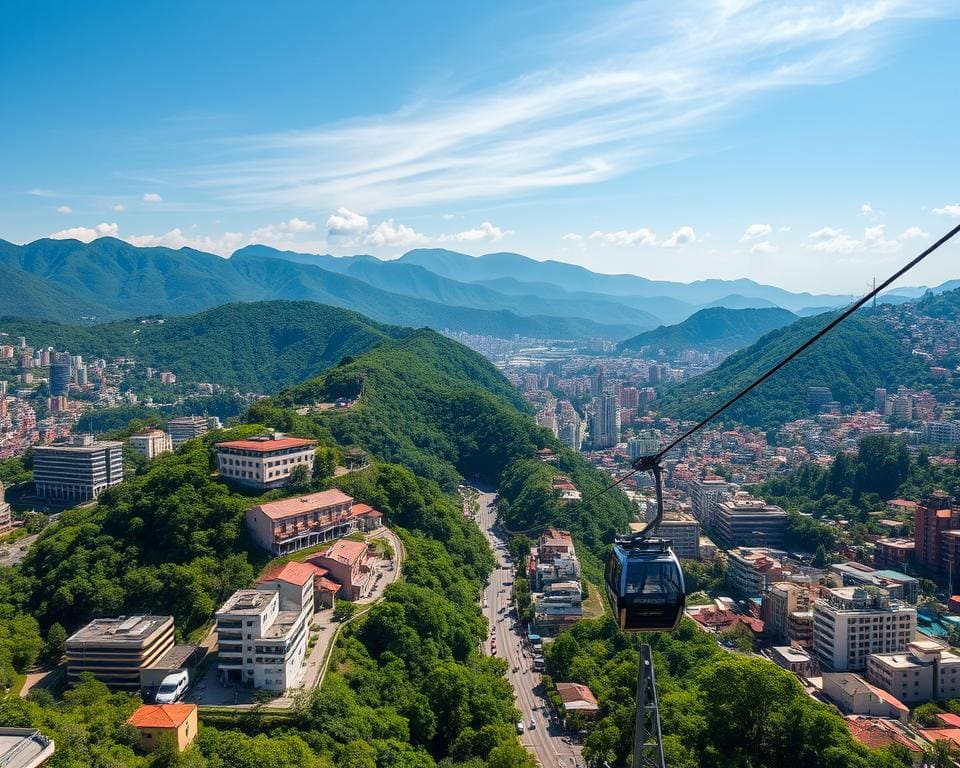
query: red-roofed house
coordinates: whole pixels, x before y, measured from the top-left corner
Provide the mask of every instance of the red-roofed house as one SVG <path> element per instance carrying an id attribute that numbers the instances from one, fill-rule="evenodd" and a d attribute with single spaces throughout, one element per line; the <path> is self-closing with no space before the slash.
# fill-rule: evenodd
<path id="1" fill-rule="evenodd" d="M 356 529 L 357 519 L 352 513 L 353 498 L 337 489 L 324 491 L 262 504 L 250 508 L 246 514 L 246 523 L 254 538 L 259 545 L 277 555 L 287 554 L 347 535 Z"/>
<path id="2" fill-rule="evenodd" d="M 362 596 L 369 584 L 372 572 L 370 565 L 371 556 L 369 547 L 365 542 L 342 539 L 327 549 L 309 557 L 308 561 L 328 571 L 328 578 L 340 584 L 339 596 L 348 600 L 357 600 Z"/>
<path id="3" fill-rule="evenodd" d="M 880 748 L 892 744 L 897 744 L 907 748 L 912 752 L 921 753 L 921 748 L 907 737 L 903 732 L 897 721 L 881 718 L 858 716 L 846 716 L 845 721 L 854 739 L 868 747 L 874 749 Z"/>
<path id="4" fill-rule="evenodd" d="M 312 476 L 314 466 L 316 441 L 304 439 L 286 437 L 278 433 L 274 435 L 219 443 L 215 447 L 220 476 L 237 484 L 260 489 L 278 488 L 286 484 L 293 469 L 298 466 L 304 466 Z"/>
<path id="5" fill-rule="evenodd" d="M 960 728 L 944 728 L 934 729 L 920 729 L 917 731 L 920 736 L 926 740 L 932 743 L 939 741 L 945 741 L 950 742 L 952 747 L 960 747 Z"/>
<path id="6" fill-rule="evenodd" d="M 594 719 L 598 713 L 598 703 L 594 695 L 588 687 L 578 683 L 557 682 L 556 688 L 562 702 L 566 714 L 576 713 L 585 719 Z"/>
<path id="7" fill-rule="evenodd" d="M 257 588 L 279 592 L 279 611 L 306 611 L 308 622 L 315 612 L 315 581 L 317 577 L 325 575 L 326 571 L 310 563 L 294 562 L 290 561 L 276 566 L 265 573 L 257 581 Z"/>
<path id="8" fill-rule="evenodd" d="M 143 705 L 126 721 L 138 731 L 141 747 L 148 751 L 154 749 L 164 737 L 169 737 L 176 742 L 178 751 L 182 751 L 195 739 L 198 728 L 198 708 L 196 704 L 164 704 L 160 705 Z"/>
<path id="9" fill-rule="evenodd" d="M 350 513 L 354 519 L 357 530 L 366 532 L 377 529 L 382 526 L 382 513 L 366 504 L 362 503 L 354 503 Z"/>

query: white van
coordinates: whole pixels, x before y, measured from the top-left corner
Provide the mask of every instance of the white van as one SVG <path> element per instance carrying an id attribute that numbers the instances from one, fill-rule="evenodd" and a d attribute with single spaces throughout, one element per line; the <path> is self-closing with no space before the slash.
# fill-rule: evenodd
<path id="1" fill-rule="evenodd" d="M 188 671 L 182 670 L 170 674 L 165 677 L 159 687 L 155 699 L 156 704 L 166 704 L 176 702 L 183 695 L 187 688 L 189 681 Z"/>

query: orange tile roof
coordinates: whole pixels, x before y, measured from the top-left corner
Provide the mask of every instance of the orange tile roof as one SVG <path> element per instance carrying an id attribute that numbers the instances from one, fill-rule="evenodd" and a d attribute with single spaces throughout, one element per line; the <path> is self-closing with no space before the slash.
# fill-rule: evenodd
<path id="1" fill-rule="evenodd" d="M 360 503 L 355 503 L 351 510 L 351 515 L 355 517 L 370 515 L 377 515 L 382 516 L 382 513 L 366 504 Z"/>
<path id="2" fill-rule="evenodd" d="M 557 692 L 563 702 L 568 703 L 578 701 L 584 701 L 597 707 L 598 703 L 594 695 L 588 687 L 577 683 L 556 682 L 556 688 Z"/>
<path id="3" fill-rule="evenodd" d="M 197 708 L 197 704 L 162 704 L 160 705 L 144 705 L 135 711 L 127 722 L 136 727 L 147 728 L 179 728 Z"/>
<path id="4" fill-rule="evenodd" d="M 918 732 L 921 737 L 932 743 L 938 741 L 946 741 L 953 742 L 954 745 L 960 745 L 960 728 L 946 728 L 934 729 L 919 729 Z"/>
<path id="5" fill-rule="evenodd" d="M 895 725 L 879 718 L 852 716 L 844 719 L 853 737 L 859 742 L 871 748 L 879 748 L 892 743 L 897 743 L 915 752 L 921 752 L 919 747 L 900 733 Z"/>
<path id="6" fill-rule="evenodd" d="M 334 581 L 322 576 L 315 579 L 315 589 L 319 591 L 328 591 L 336 593 L 340 589 L 341 585 Z"/>
<path id="7" fill-rule="evenodd" d="M 311 558 L 324 558 L 336 560 L 346 563 L 353 564 L 363 556 L 367 550 L 367 544 L 362 541 L 355 541 L 347 539 L 341 539 L 335 543 L 329 548 Z"/>
<path id="8" fill-rule="evenodd" d="M 937 716 L 943 724 L 952 728 L 960 728 L 960 716 L 949 713 L 938 713 Z"/>
<path id="9" fill-rule="evenodd" d="M 297 585 L 301 587 L 318 575 L 317 571 L 322 570 L 313 564 L 291 561 L 276 566 L 268 571 L 257 580 L 258 584 L 268 581 L 277 580 Z"/>
<path id="10" fill-rule="evenodd" d="M 310 445 L 316 445 L 316 441 L 312 440 L 296 438 L 279 438 L 281 439 L 258 440 L 240 440 L 217 443 L 215 447 L 219 448 L 223 447 L 246 450 L 263 453 L 267 453 L 275 451 L 298 447 L 304 447 Z"/>
<path id="11" fill-rule="evenodd" d="M 275 520 L 310 512 L 317 510 L 352 502 L 353 498 L 338 489 L 331 489 L 323 491 L 262 504 L 257 507 L 266 517 Z"/>

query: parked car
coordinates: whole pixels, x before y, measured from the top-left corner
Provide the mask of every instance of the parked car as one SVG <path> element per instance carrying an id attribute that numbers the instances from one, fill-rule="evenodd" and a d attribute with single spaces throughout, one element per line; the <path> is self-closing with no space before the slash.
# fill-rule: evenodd
<path id="1" fill-rule="evenodd" d="M 156 704 L 166 704 L 176 702 L 185 692 L 189 683 L 189 676 L 187 671 L 183 670 L 169 674 L 164 678 L 159 687 L 155 699 Z"/>
<path id="2" fill-rule="evenodd" d="M 518 721 L 516 724 L 516 730 L 517 734 L 523 734 L 524 732 L 524 726 L 522 721 Z"/>
<path id="3" fill-rule="evenodd" d="M 531 718 L 529 727 L 531 730 L 536 728 L 536 722 L 534 718 Z"/>

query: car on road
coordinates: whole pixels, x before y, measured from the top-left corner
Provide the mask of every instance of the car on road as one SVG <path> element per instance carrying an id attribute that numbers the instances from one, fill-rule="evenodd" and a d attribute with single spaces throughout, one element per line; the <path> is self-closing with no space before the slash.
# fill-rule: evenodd
<path id="1" fill-rule="evenodd" d="M 185 692 L 189 682 L 189 673 L 185 670 L 181 670 L 170 674 L 163 679 L 157 691 L 155 698 L 155 704 L 170 704 L 176 702 Z"/>
<path id="2" fill-rule="evenodd" d="M 517 734 L 523 734 L 524 732 L 524 726 L 522 721 L 518 721 L 516 724 L 516 730 Z"/>
<path id="3" fill-rule="evenodd" d="M 531 730 L 536 728 L 536 723 L 535 719 L 531 718 L 529 727 Z"/>

